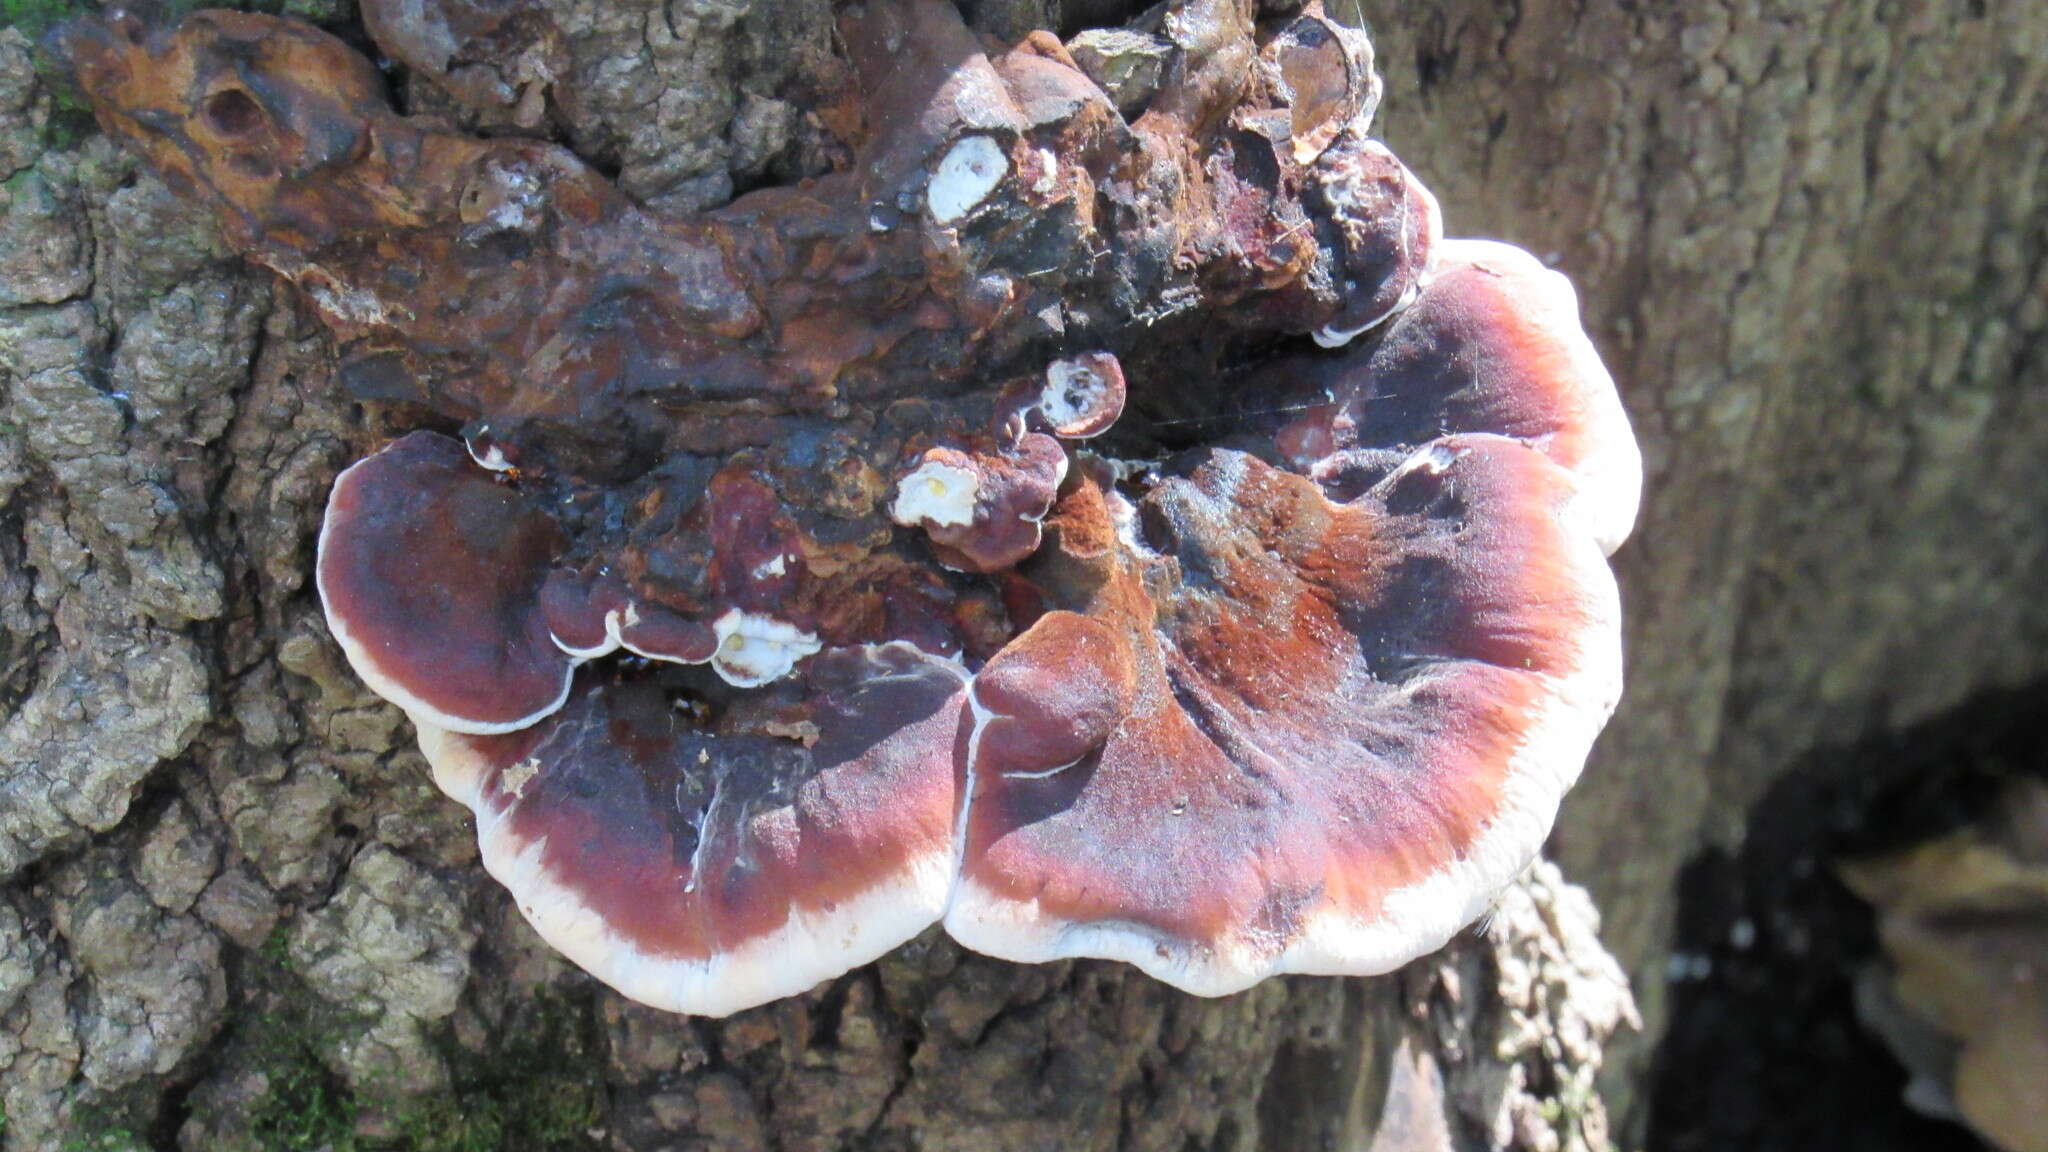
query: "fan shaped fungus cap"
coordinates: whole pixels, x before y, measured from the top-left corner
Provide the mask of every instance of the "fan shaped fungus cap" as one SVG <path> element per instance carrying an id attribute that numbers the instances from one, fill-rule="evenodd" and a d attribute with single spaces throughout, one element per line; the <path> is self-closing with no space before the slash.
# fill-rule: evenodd
<path id="1" fill-rule="evenodd" d="M 646 214 L 571 153 L 529 138 L 464 136 L 385 106 L 374 67 L 306 26 L 250 15 L 196 14 L 174 28 L 86 18 L 70 43 L 101 122 L 220 214 L 232 241 L 302 290 L 335 333 L 345 385 L 361 400 L 406 400 L 465 435 L 408 434 L 340 474 L 321 530 L 317 583 L 333 634 L 365 682 L 412 715 L 439 786 L 474 810 L 484 862 L 547 941 L 628 995 L 676 1011 L 722 1014 L 806 989 L 940 922 L 965 945 L 1016 960 L 1116 957 L 1197 994 L 1228 993 L 1275 972 L 1377 973 L 1430 950 L 1471 919 L 1537 850 L 1620 690 L 1619 598 L 1605 559 L 1634 521 L 1641 464 L 1627 421 L 1563 277 L 1506 245 L 1443 238 L 1436 199 L 1368 130 L 1379 91 L 1366 39 L 1309 9 L 1256 37 L 1250 0 L 1176 0 L 1157 85 L 1120 111 L 1051 34 L 1034 34 L 992 59 L 944 0 L 870 0 L 840 13 L 862 115 L 829 116 L 854 158 L 799 189 L 763 188 L 688 220 Z M 562 48 L 512 0 L 444 21 L 428 6 L 372 25 L 409 41 L 442 26 L 494 69 L 442 84 L 488 123 L 529 123 L 540 99 L 501 47 Z M 411 42 L 390 53 L 435 76 L 469 56 Z"/>
<path id="2" fill-rule="evenodd" d="M 1212 451 L 1157 486 L 1134 511 L 1137 538 L 1100 551 L 1096 542 L 1114 537 L 1113 496 L 1070 497 L 1048 522 L 1054 539 L 1037 563 L 1052 599 L 1084 615 L 1049 614 L 983 670 L 1000 688 L 976 681 L 970 800 L 959 889 L 945 921 L 969 947 L 1022 961 L 1083 954 L 1125 959 L 1191 992 L 1224 994 L 1276 972 L 1381 972 L 1439 944 L 1472 919 L 1533 854 L 1619 692 L 1618 605 L 1601 551 L 1562 514 L 1574 491 L 1570 477 L 1540 453 L 1506 437 L 1475 435 L 1434 440 L 1357 498 L 1335 503 L 1312 482 L 1236 452 Z M 1070 719 L 1073 738 L 1054 740 L 1032 706 Z M 1004 729 L 1030 716 L 1025 742 Z"/>
<path id="3" fill-rule="evenodd" d="M 574 661 L 552 640 L 539 598 L 563 539 L 554 522 L 471 460 L 460 442 L 434 433 L 413 433 L 343 471 L 332 490 L 320 537 L 316 577 L 330 630 L 365 683 L 424 723 L 468 733 L 508 732 L 528 726 L 562 706 Z"/>
<path id="4" fill-rule="evenodd" d="M 881 955 L 935 922 L 951 888 L 954 767 L 966 675 L 958 666 L 900 644 L 833 650 L 810 662 L 800 686 L 770 720 L 721 732 L 692 721 L 657 680 L 585 670 L 566 706 L 541 724 L 510 734 L 471 737 L 420 724 L 421 744 L 442 790 L 474 810 L 484 864 L 543 938 L 590 972 L 637 1000 L 670 1010 L 719 1015 L 795 993 Z M 808 739 L 778 736 L 800 725 Z"/>

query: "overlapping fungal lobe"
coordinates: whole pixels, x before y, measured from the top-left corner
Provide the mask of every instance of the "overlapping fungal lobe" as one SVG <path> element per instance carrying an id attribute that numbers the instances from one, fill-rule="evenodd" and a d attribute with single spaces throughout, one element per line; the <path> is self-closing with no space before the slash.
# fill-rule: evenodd
<path id="1" fill-rule="evenodd" d="M 896 644 L 832 650 L 809 661 L 801 675 L 752 701 L 711 700 L 673 677 L 585 669 L 564 708 L 537 725 L 505 735 L 469 736 L 420 725 L 421 745 L 443 790 L 474 809 L 485 867 L 512 892 L 523 915 L 552 946 L 630 997 L 669 1010 L 719 1015 L 792 994 L 879 956 L 931 925 L 942 909 L 951 885 L 956 760 L 966 676 L 958 664 Z"/>
<path id="2" fill-rule="evenodd" d="M 775 682 L 828 643 L 882 643 L 889 622 L 910 628 L 917 607 L 937 617 L 924 632 L 955 651 L 943 601 L 921 605 L 881 564 L 855 574 L 866 591 L 879 584 L 886 601 L 878 622 L 823 607 L 848 601 L 841 581 L 810 579 L 806 558 L 815 545 L 784 517 L 773 489 L 742 471 L 714 475 L 691 515 L 660 525 L 653 557 L 625 548 L 616 562 L 570 563 L 568 536 L 550 511 L 546 485 L 486 468 L 456 439 L 422 431 L 405 436 L 342 473 L 333 491 L 319 544 L 318 579 L 331 630 L 368 683 L 421 720 L 454 731 L 483 735 L 528 726 L 562 705 L 573 666 L 622 650 L 653 661 L 706 666 L 728 685 L 750 688 Z M 663 579 L 662 564 L 694 564 L 700 577 L 683 585 Z M 893 617 L 885 608 L 890 591 L 897 592 Z"/>
<path id="3" fill-rule="evenodd" d="M 818 635 L 768 613 L 801 569 L 808 542 L 781 526 L 766 486 L 743 477 L 714 477 L 701 510 L 682 523 L 701 532 L 710 601 L 693 612 L 662 601 L 641 572 L 564 564 L 565 537 L 536 494 L 474 461 L 460 440 L 425 431 L 401 438 L 343 473 L 332 496 L 317 565 L 331 629 L 361 676 L 412 716 L 438 784 L 476 812 L 485 861 L 543 936 L 582 965 L 635 998 L 678 1011 L 721 1014 L 794 992 L 880 954 L 936 921 L 950 887 L 966 671 L 957 661 L 900 640 L 827 645 Z M 889 603 L 886 579 L 876 630 L 949 639 L 942 603 Z M 593 662 L 622 648 L 650 662 L 633 669 Z"/>
<path id="4" fill-rule="evenodd" d="M 705 621 L 633 595 L 628 583 L 608 566 L 592 572 L 560 567 L 551 572 L 540 590 L 538 604 L 551 640 L 563 654 L 578 663 L 606 656 L 621 649 L 647 659 L 692 664 L 710 662 L 719 643 L 715 629 Z"/>
<path id="5" fill-rule="evenodd" d="M 471 461 L 460 442 L 436 433 L 413 433 L 343 471 L 333 487 L 321 533 L 316 578 L 331 632 L 365 683 L 425 723 L 469 733 L 505 732 L 528 726 L 561 706 L 568 690 L 573 658 L 552 638 L 541 600 L 554 560 L 566 543 L 554 521 Z"/>
<path id="6" fill-rule="evenodd" d="M 1435 245 L 1436 257 L 1412 303 L 1389 320 L 1383 334 L 1337 356 L 1289 359 L 1265 368 L 1252 389 L 1262 407 L 1305 410 L 1274 433 L 1292 465 L 1342 487 L 1385 470 L 1414 448 L 1447 433 L 1488 433 L 1512 437 L 1536 447 L 1577 480 L 1573 512 L 1609 554 L 1625 540 L 1635 520 L 1641 476 L 1641 456 L 1611 378 L 1582 327 L 1570 282 L 1520 249 L 1491 241 L 1451 240 Z"/>
<path id="7" fill-rule="evenodd" d="M 1027 568 L 1053 602 L 1097 625 L 1090 645 L 1033 646 L 1031 630 L 982 673 L 1019 681 L 1005 660 L 1039 664 L 1050 693 L 1105 693 L 1075 715 L 1111 708 L 1107 685 L 1129 682 L 1127 709 L 1091 749 L 1019 758 L 999 724 L 1022 706 L 976 679 L 977 742 L 961 884 L 946 923 L 970 947 L 1021 960 L 1080 954 L 1123 958 L 1190 991 L 1222 994 L 1279 971 L 1360 973 L 1387 970 L 1439 944 L 1471 919 L 1540 846 L 1558 802 L 1619 694 L 1618 603 L 1601 551 L 1559 514 L 1574 494 L 1570 477 L 1539 452 L 1502 436 L 1445 436 L 1417 451 L 1368 491 L 1338 504 L 1311 481 L 1226 449 L 1197 454 L 1126 511 L 1087 490 L 1054 512 L 1049 553 Z"/>

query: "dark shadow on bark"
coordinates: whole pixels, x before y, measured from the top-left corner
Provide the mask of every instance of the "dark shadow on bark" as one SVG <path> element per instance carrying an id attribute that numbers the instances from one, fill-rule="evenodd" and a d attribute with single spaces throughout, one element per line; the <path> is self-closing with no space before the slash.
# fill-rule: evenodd
<path id="1" fill-rule="evenodd" d="M 1832 865 L 1841 858 L 1908 846 L 1956 829 L 1984 812 L 2013 774 L 2048 774 L 2048 682 L 2018 690 L 1981 694 L 1951 712 L 1909 730 L 1816 752 L 1783 776 L 1750 812 L 1740 853 L 1713 850 L 1693 859 L 1682 873 L 1674 950 L 1670 956 L 1671 1024 L 1655 1060 L 1648 1146 L 1664 1152 L 1722 1149 L 1883 1152 L 1965 1152 L 1986 1147 L 1964 1128 L 1916 1114 L 1900 1098 L 1909 1076 L 1855 1016 L 1856 971 L 1879 952 L 1872 911 L 1843 885 Z"/>

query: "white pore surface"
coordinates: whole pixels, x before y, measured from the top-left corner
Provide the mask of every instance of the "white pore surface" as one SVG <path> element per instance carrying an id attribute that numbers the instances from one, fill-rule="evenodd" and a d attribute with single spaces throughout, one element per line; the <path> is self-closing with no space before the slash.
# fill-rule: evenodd
<path id="1" fill-rule="evenodd" d="M 926 195 L 927 206 L 934 221 L 944 226 L 955 222 L 981 203 L 1008 173 L 1010 166 L 1007 155 L 995 139 L 984 134 L 961 137 L 943 156 L 929 182 Z"/>
<path id="2" fill-rule="evenodd" d="M 819 651 L 822 646 L 816 635 L 801 630 L 789 623 L 735 608 L 722 615 L 712 624 L 718 643 L 710 662 L 714 671 L 730 684 L 739 687 L 755 687 L 777 680 L 791 671 L 796 662 Z"/>
<path id="3" fill-rule="evenodd" d="M 979 479 L 972 470 L 936 460 L 927 460 L 900 480 L 891 510 L 892 520 L 902 525 L 965 526 L 973 523 L 978 497 Z"/>

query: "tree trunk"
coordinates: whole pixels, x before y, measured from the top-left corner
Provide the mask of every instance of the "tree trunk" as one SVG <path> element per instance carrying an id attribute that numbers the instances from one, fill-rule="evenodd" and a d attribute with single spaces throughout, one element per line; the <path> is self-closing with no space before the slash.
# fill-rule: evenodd
<path id="1" fill-rule="evenodd" d="M 1387 979 L 1284 978 L 1224 1000 L 1195 1000 L 1107 962 L 1015 966 L 964 952 L 935 933 L 807 995 L 717 1021 L 673 1017 L 628 1003 L 553 956 L 477 866 L 467 813 L 433 791 L 404 719 L 356 682 L 326 634 L 309 578 L 312 539 L 332 475 L 405 414 L 360 410 L 335 386 L 325 333 L 295 291 L 230 254 L 212 224 L 94 130 L 62 85 L 38 76 L 28 36 L 0 31 L 0 988 L 0 1136 L 6 1148 L 1373 1149 L 1602 1147 L 1607 1121 L 1593 1082 L 1606 1040 L 1635 1013 L 1585 895 L 1544 864 L 1509 891 L 1490 927 Z M 1452 234 L 1509 238 L 1568 272 L 1637 423 L 1649 464 L 1642 526 L 1619 560 L 1629 618 L 1629 694 L 1562 818 L 1555 848 L 1568 873 L 1590 886 L 1656 1035 L 1677 871 L 1701 846 L 1734 836 L 1763 787 L 1808 749 L 1922 719 L 1976 691 L 2048 674 L 2048 603 L 2027 584 L 2048 568 L 2048 300 L 2047 13 L 2015 2 L 1641 5 L 1617 0 L 1419 5 L 1336 0 L 1333 14 L 1371 27 L 1388 90 L 1379 131 L 1440 196 Z M 544 124 L 648 204 L 680 213 L 816 170 L 805 125 L 836 56 L 823 0 L 762 7 L 549 0 L 570 67 Z M 969 15 L 997 35 L 1119 21 L 1115 3 L 983 0 Z M 1607 1077 L 1610 1101 L 1638 1115 L 1645 1043 Z M 348 0 L 285 4 L 361 40 Z M 51 17 L 43 5 L 4 5 L 28 32 Z M 444 98 L 417 82 L 404 89 L 416 109 Z"/>

